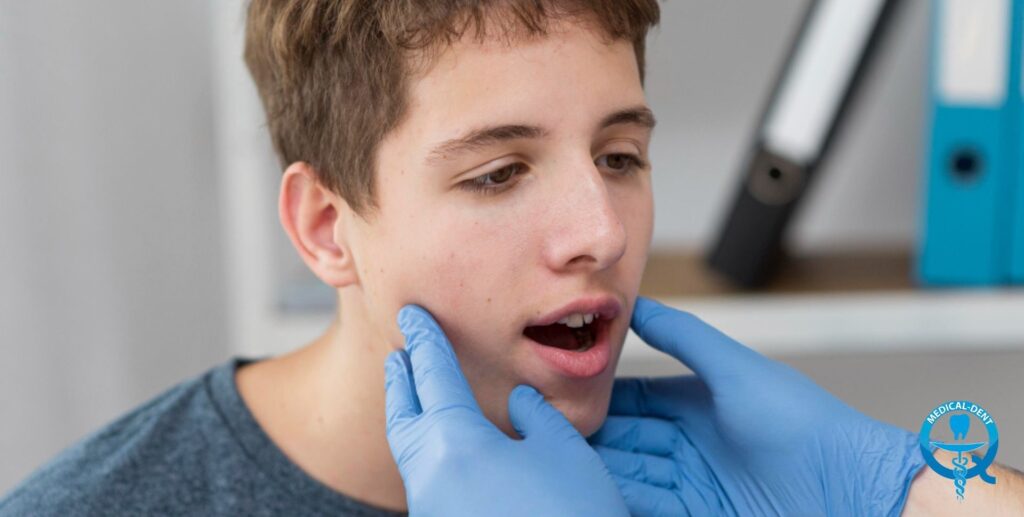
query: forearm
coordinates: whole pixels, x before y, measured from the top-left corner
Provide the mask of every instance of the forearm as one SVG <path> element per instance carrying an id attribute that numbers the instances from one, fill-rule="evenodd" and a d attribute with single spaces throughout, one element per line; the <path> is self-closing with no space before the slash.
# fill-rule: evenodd
<path id="1" fill-rule="evenodd" d="M 978 478 L 973 478 L 968 482 L 963 501 L 957 501 L 955 497 L 953 481 L 938 474 L 927 467 L 923 468 L 912 483 L 902 517 L 930 516 L 999 515 L 1015 516 L 1024 515 L 1024 474 L 1011 468 L 993 464 L 989 469 L 989 473 L 997 479 L 996 485 L 989 484 Z M 953 455 L 944 451 L 936 451 L 936 458 L 948 466 Z"/>

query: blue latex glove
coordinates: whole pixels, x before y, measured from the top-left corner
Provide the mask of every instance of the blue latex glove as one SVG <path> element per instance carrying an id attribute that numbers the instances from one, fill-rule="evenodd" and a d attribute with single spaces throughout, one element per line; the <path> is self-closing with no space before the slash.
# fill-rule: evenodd
<path id="1" fill-rule="evenodd" d="M 511 439 L 484 417 L 460 368 L 452 347 L 439 325 L 424 308 L 408 304 L 398 312 L 398 324 L 406 338 L 406 350 L 393 351 L 386 360 L 386 417 L 387 439 L 405 485 L 410 514 L 414 516 L 598 516 L 628 516 L 628 511 L 615 483 L 599 456 L 563 415 L 530 386 L 518 385 L 509 396 L 510 419 L 521 440 Z"/>
<path id="2" fill-rule="evenodd" d="M 754 352 L 691 315 L 642 297 L 637 299 L 630 324 L 641 340 L 681 361 L 698 375 L 652 379 L 620 379 L 614 387 L 609 419 L 590 440 L 611 470 L 633 515 L 677 515 L 895 516 L 901 512 L 913 477 L 925 464 L 914 434 L 872 419 L 843 403 L 794 369 Z"/>

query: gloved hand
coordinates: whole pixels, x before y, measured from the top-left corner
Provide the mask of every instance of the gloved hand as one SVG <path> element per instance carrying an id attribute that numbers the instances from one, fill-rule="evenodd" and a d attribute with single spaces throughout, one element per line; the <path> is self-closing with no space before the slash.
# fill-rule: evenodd
<path id="1" fill-rule="evenodd" d="M 872 419 L 837 399 L 796 370 L 758 354 L 695 317 L 641 296 L 636 302 L 630 325 L 642 340 L 689 366 L 697 375 L 652 379 L 619 379 L 614 387 L 609 419 L 590 440 L 616 478 L 632 515 L 677 515 L 895 516 L 901 512 L 912 478 L 925 464 L 915 434 Z"/>
<path id="2" fill-rule="evenodd" d="M 386 417 L 387 438 L 405 486 L 411 516 L 574 516 L 628 516 L 628 511 L 615 483 L 598 455 L 565 417 L 530 386 L 518 385 L 508 398 L 511 423 L 523 440 L 511 439 L 484 417 L 461 371 L 449 341 L 430 313 L 417 305 L 406 305 L 398 312 L 398 324 L 406 338 L 406 349 L 393 351 L 386 360 Z"/>

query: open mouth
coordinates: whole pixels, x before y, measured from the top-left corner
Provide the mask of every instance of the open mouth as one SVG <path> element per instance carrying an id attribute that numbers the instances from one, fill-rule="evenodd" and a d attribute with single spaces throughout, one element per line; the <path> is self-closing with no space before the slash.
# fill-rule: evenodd
<path id="1" fill-rule="evenodd" d="M 584 352 L 594 346 L 598 341 L 607 325 L 608 320 L 595 313 L 586 315 L 575 314 L 549 325 L 537 326 L 527 326 L 523 332 L 526 337 L 542 345 L 577 352 Z"/>

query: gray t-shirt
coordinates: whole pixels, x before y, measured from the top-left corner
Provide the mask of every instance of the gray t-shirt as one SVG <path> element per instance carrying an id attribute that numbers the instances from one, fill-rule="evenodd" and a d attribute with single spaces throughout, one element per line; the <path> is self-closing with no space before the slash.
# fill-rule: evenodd
<path id="1" fill-rule="evenodd" d="M 405 515 L 376 508 L 347 497 L 314 479 L 287 458 L 256 422 L 237 390 L 233 375 L 238 367 L 259 359 L 235 357 L 171 388 L 62 451 L 0 499 L 0 517 L 18 516 L 215 515 L 277 516 L 319 515 L 371 517 Z"/>

